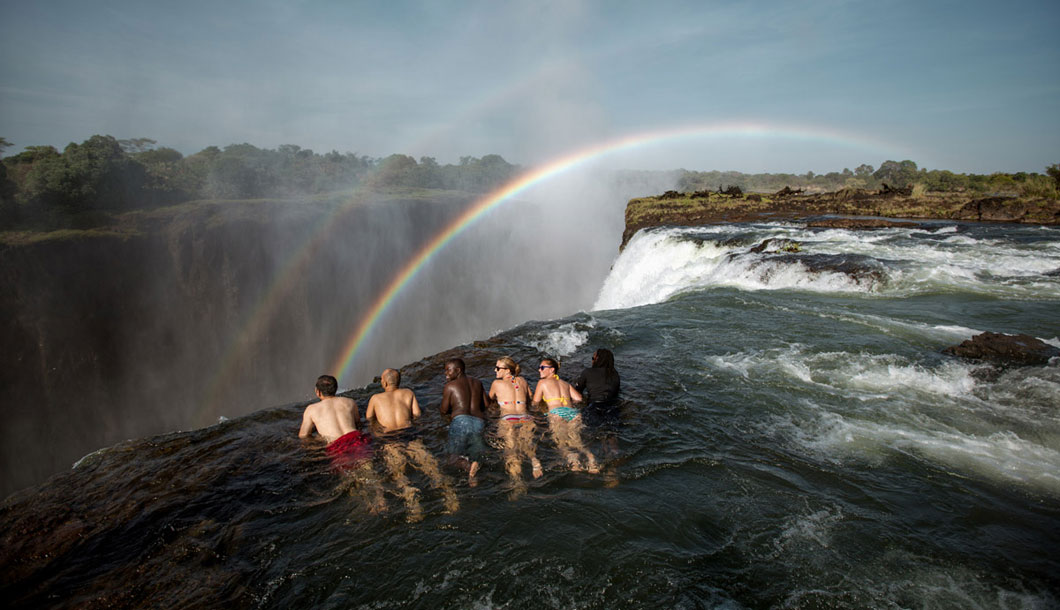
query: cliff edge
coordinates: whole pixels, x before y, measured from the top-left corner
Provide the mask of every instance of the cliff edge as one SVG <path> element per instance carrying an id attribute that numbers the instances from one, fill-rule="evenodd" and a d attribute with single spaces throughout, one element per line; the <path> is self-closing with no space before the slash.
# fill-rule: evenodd
<path id="1" fill-rule="evenodd" d="M 1054 199 L 971 195 L 963 193 L 934 193 L 914 194 L 910 189 L 892 189 L 885 186 L 882 190 L 843 189 L 835 192 L 808 194 L 786 188 L 773 194 L 743 193 L 736 188 L 721 192 L 702 191 L 691 193 L 667 192 L 661 195 L 630 200 L 625 210 L 625 228 L 620 249 L 641 229 L 666 225 L 688 226 L 732 222 L 759 222 L 777 220 L 810 220 L 814 225 L 859 228 L 871 228 L 908 224 L 886 219 L 939 220 L 1021 223 L 1052 225 L 1060 224 L 1060 201 Z"/>

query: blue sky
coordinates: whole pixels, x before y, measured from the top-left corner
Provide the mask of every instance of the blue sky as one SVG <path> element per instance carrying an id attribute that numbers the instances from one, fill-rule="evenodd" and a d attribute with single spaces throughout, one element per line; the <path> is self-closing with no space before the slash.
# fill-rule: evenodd
<path id="1" fill-rule="evenodd" d="M 1037 171 L 1060 160 L 1060 2 L 811 1 L 807 2 L 436 2 L 210 1 L 158 2 L 117 0 L 0 2 L 0 135 L 14 144 L 9 155 L 28 145 L 64 145 L 97 134 L 151 138 L 189 155 L 208 146 L 247 142 L 266 149 L 291 143 L 320 152 L 335 150 L 379 157 L 394 153 L 434 157 L 443 164 L 494 153 L 527 167 L 634 134 L 689 132 L 687 137 L 661 137 L 610 158 L 618 166 L 651 169 L 825 172 L 906 157 L 927 168 L 964 172 Z M 754 136 L 710 127 L 758 125 Z"/>

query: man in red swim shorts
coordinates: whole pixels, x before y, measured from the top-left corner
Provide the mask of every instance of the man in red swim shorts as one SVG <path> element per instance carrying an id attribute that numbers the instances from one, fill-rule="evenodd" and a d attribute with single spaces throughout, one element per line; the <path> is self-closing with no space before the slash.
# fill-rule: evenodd
<path id="1" fill-rule="evenodd" d="M 299 433 L 299 438 L 308 438 L 315 428 L 317 433 L 328 443 L 326 450 L 336 468 L 343 471 L 356 467 L 371 456 L 368 437 L 359 431 L 360 419 L 357 406 L 354 400 L 344 397 L 337 397 L 337 380 L 331 375 L 322 375 L 316 381 L 315 392 L 320 401 L 306 407 Z"/>

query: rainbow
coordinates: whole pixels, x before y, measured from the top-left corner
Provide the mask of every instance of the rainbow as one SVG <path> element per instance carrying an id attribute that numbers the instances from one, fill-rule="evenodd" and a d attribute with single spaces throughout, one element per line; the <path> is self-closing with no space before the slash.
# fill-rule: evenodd
<path id="1" fill-rule="evenodd" d="M 325 214 L 308 233 L 309 237 L 298 247 L 281 267 L 246 318 L 246 320 L 233 335 L 217 369 L 217 373 L 211 381 L 203 396 L 195 418 L 201 418 L 202 414 L 214 408 L 219 402 L 218 394 L 221 382 L 228 378 L 228 373 L 253 339 L 264 334 L 268 321 L 272 318 L 284 295 L 290 292 L 296 280 L 337 227 L 335 220 L 365 202 L 364 187 L 359 186 L 352 190 L 344 202 L 329 214 Z"/>
<path id="2" fill-rule="evenodd" d="M 744 123 L 685 127 L 635 134 L 597 144 L 560 157 L 529 171 L 474 203 L 418 251 L 397 273 L 365 314 L 345 344 L 333 369 L 341 380 L 351 366 L 361 346 L 394 300 L 436 253 L 488 211 L 544 181 L 606 155 L 672 140 L 711 137 L 755 137 L 784 138 L 834 144 L 877 151 L 897 151 L 897 147 L 889 143 L 829 130 L 799 127 L 786 127 L 764 124 Z"/>

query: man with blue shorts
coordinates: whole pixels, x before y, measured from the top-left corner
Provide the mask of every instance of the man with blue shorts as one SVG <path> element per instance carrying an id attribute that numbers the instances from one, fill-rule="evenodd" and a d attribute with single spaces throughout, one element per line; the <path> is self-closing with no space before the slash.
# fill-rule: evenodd
<path id="1" fill-rule="evenodd" d="M 447 381 L 443 389 L 443 396 L 439 411 L 443 416 L 451 415 L 448 444 L 447 448 L 451 462 L 459 460 L 462 466 L 468 467 L 469 477 L 468 481 L 471 486 L 477 485 L 475 477 L 480 467 L 480 461 L 485 450 L 482 434 L 484 428 L 487 405 L 484 390 L 480 381 L 465 375 L 465 364 L 459 357 L 447 361 L 445 365 L 445 374 Z"/>

